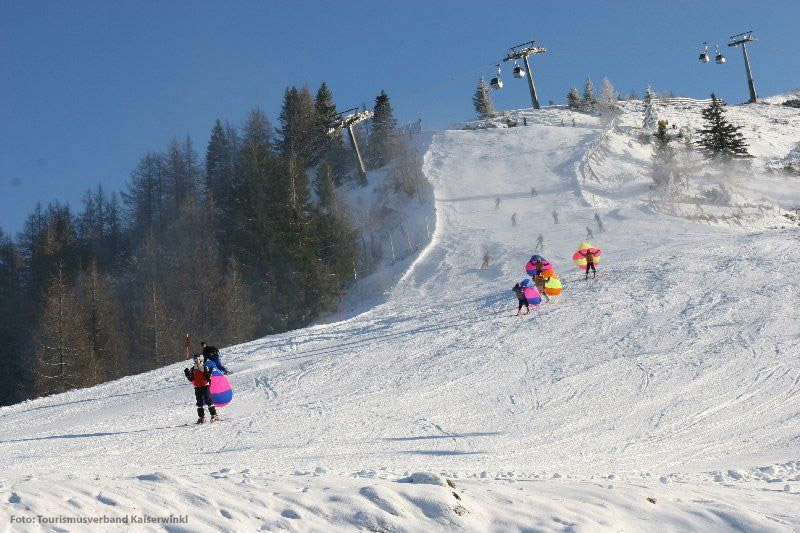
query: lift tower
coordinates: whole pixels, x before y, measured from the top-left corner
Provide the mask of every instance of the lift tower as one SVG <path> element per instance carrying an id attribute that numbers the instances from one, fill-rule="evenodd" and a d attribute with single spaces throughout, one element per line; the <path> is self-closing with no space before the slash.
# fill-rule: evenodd
<path id="1" fill-rule="evenodd" d="M 531 55 L 543 53 L 547 51 L 544 47 L 534 45 L 535 41 L 530 41 L 510 48 L 510 52 L 507 57 L 502 60 L 506 61 L 522 59 L 528 74 L 528 79 L 530 92 L 532 103 L 534 109 L 540 109 L 540 106 L 534 82 L 533 75 L 528 58 Z"/>
<path id="2" fill-rule="evenodd" d="M 731 36 L 728 45 L 730 47 L 740 46 L 742 47 L 746 72 L 750 95 L 750 99 L 747 103 L 754 103 L 759 101 L 755 88 L 746 47 L 746 43 L 758 40 L 752 34 L 752 30 L 744 33 Z"/>
<path id="3" fill-rule="evenodd" d="M 327 134 L 332 135 L 338 128 L 347 129 L 350 141 L 354 151 L 357 161 L 360 175 L 363 181 L 366 182 L 366 170 L 357 143 L 353 128 L 357 124 L 372 117 L 374 113 L 370 110 L 365 110 L 345 116 L 344 115 L 358 110 L 358 108 L 352 108 L 339 113 L 340 118 L 338 122 L 328 129 Z"/>

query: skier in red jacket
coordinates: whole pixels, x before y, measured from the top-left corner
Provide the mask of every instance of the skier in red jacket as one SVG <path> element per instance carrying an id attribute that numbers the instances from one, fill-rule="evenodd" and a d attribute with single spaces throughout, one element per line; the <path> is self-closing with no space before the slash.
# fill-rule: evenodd
<path id="1" fill-rule="evenodd" d="M 198 417 L 197 424 L 201 424 L 205 422 L 205 418 L 204 405 L 207 405 L 211 418 L 212 422 L 218 420 L 218 416 L 214 405 L 211 398 L 210 387 L 212 369 L 204 364 L 202 356 L 198 355 L 193 355 L 193 367 L 184 369 L 185 377 L 194 385 Z"/>

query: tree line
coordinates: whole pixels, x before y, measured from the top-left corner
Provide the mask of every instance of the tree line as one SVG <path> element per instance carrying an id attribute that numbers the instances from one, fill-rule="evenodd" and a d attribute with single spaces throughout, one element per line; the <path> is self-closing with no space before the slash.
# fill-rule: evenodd
<path id="1" fill-rule="evenodd" d="M 286 88 L 276 128 L 259 108 L 252 109 L 240 127 L 217 119 L 202 158 L 190 139 L 171 141 L 164 151 L 151 151 L 140 158 L 121 193 L 109 193 L 101 186 L 86 192 L 78 211 L 57 201 L 34 209 L 16 239 L 0 230 L 0 327 L 7 357 L 0 369 L 0 404 L 56 393 L 152 369 L 182 359 L 185 331 L 223 346 L 303 326 L 331 309 L 361 268 L 360 238 L 338 196 L 340 186 L 364 186 L 340 129 L 333 129 L 339 117 L 330 88 L 323 82 L 314 96 L 308 86 Z M 375 99 L 374 117 L 356 131 L 369 168 L 383 167 L 399 153 L 395 135 L 396 123 L 387 93 L 383 92 Z"/>

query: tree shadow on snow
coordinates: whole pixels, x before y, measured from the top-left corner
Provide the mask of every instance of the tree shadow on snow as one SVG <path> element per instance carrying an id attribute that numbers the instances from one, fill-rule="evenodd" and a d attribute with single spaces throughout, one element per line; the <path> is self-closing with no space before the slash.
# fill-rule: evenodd
<path id="1" fill-rule="evenodd" d="M 416 455 L 439 456 L 447 456 L 470 455 L 482 455 L 487 453 L 484 451 L 472 451 L 450 450 L 409 450 L 400 452 L 407 455 Z"/>
<path id="2" fill-rule="evenodd" d="M 17 439 L 12 439 L 0 441 L 0 444 L 27 442 L 44 441 L 60 439 L 73 439 L 84 438 L 105 437 L 154 431 L 172 429 L 185 426 L 188 424 L 179 424 L 177 425 L 146 428 L 136 430 L 112 432 L 105 432 L 55 435 L 51 435 L 39 437 L 33 437 Z"/>
<path id="3" fill-rule="evenodd" d="M 22 413 L 71 405 L 89 402 L 98 401 L 102 399 L 127 397 L 144 394 L 151 392 L 157 392 L 172 389 L 179 388 L 178 384 L 177 385 L 169 386 L 143 390 L 140 390 L 128 393 L 120 394 L 113 394 L 99 398 L 88 398 L 84 399 L 38 406 L 23 410 L 16 413 Z"/>
<path id="4" fill-rule="evenodd" d="M 381 439 L 388 442 L 398 442 L 437 439 L 450 439 L 470 437 L 479 437 L 500 435 L 502 432 L 471 432 L 471 433 L 431 435 L 425 435 L 409 437 L 392 437 Z"/>

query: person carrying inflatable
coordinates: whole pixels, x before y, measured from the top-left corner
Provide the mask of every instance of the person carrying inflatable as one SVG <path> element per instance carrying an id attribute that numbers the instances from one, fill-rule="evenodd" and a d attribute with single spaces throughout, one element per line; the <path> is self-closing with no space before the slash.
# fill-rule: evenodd
<path id="1" fill-rule="evenodd" d="M 204 405 L 207 405 L 212 422 L 219 420 L 216 410 L 211 398 L 210 387 L 212 369 L 204 363 L 202 356 L 198 354 L 193 356 L 193 364 L 192 368 L 185 368 L 184 373 L 186 377 L 195 387 L 195 394 L 198 417 L 197 424 L 201 424 L 205 422 L 205 418 Z"/>
<path id="2" fill-rule="evenodd" d="M 591 269 L 593 273 L 593 277 L 596 277 L 596 266 L 600 260 L 602 251 L 587 242 L 582 242 L 579 246 L 577 251 L 573 255 L 573 262 L 580 268 L 586 271 L 585 279 L 588 279 L 589 270 Z"/>

